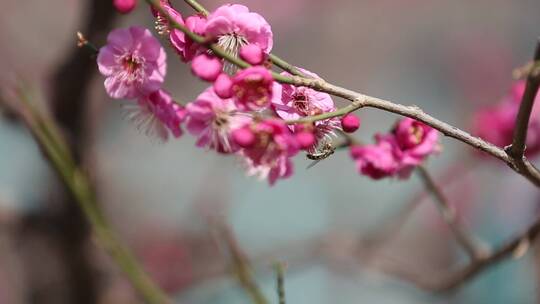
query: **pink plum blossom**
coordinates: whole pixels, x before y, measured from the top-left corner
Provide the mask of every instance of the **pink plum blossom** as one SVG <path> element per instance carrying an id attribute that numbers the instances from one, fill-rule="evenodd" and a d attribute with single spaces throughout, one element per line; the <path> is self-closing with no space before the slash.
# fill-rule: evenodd
<path id="1" fill-rule="evenodd" d="M 504 147 L 511 144 L 517 115 L 521 100 L 525 90 L 525 81 L 519 81 L 513 85 L 509 92 L 498 104 L 480 109 L 475 114 L 473 118 L 473 132 L 478 136 L 500 147 Z M 536 154 L 540 151 L 540 106 L 537 105 L 540 103 L 540 97 L 537 97 L 535 103 L 531 116 L 527 137 L 527 147 L 526 152 L 527 156 L 532 156 Z"/>
<path id="2" fill-rule="evenodd" d="M 168 139 L 169 133 L 176 138 L 182 136 L 181 124 L 185 118 L 186 114 L 185 108 L 175 102 L 169 94 L 169 93 L 163 90 L 158 90 L 147 96 L 138 98 L 137 106 L 127 108 L 133 110 L 128 113 L 128 118 L 135 122 L 139 129 L 143 129 L 146 134 L 150 136 L 155 136 L 164 141 Z"/>
<path id="3" fill-rule="evenodd" d="M 194 75 L 195 75 L 203 80 L 211 82 L 215 81 L 221 73 L 223 65 L 220 59 L 212 55 L 208 54 L 201 54 L 194 58 L 191 65 L 191 69 Z"/>
<path id="4" fill-rule="evenodd" d="M 396 176 L 400 178 L 408 178 L 415 167 L 419 165 L 430 155 L 439 151 L 438 144 L 438 135 L 437 131 L 421 122 L 408 118 L 404 118 L 397 123 L 392 132 L 385 134 L 378 134 L 375 136 L 376 144 L 372 145 L 356 145 L 351 148 L 351 157 L 356 161 L 357 167 L 360 173 L 374 179 Z"/>
<path id="5" fill-rule="evenodd" d="M 387 177 L 396 175 L 400 169 L 400 165 L 394 154 L 395 147 L 393 142 L 383 139 L 378 141 L 375 145 L 352 146 L 350 150 L 351 157 L 356 161 L 357 168 L 361 174 L 362 174 L 377 180 Z"/>
<path id="6" fill-rule="evenodd" d="M 331 112 L 336 110 L 335 104 L 329 94 L 320 92 L 306 87 L 298 87 L 287 84 L 277 85 L 279 89 L 274 88 L 275 94 L 281 94 L 280 98 L 273 98 L 272 106 L 277 115 L 284 120 L 295 120 L 303 117 L 316 115 Z M 314 132 L 316 137 L 316 142 L 310 150 L 313 153 L 319 145 L 330 139 L 329 137 L 334 134 L 334 130 L 340 128 L 340 121 L 337 117 L 325 120 L 315 122 L 315 128 Z M 316 74 L 300 68 L 299 70 L 311 77 L 316 78 L 321 78 Z M 291 127 L 296 133 L 298 126 Z M 290 76 L 289 73 L 283 72 L 282 75 Z"/>
<path id="7" fill-rule="evenodd" d="M 274 81 L 271 72 L 267 69 L 261 66 L 255 66 L 239 71 L 232 79 L 232 87 L 233 97 L 238 107 L 242 110 L 261 110 L 266 108 L 270 105 L 273 94 Z"/>
<path id="8" fill-rule="evenodd" d="M 269 119 L 243 126 L 243 128 L 249 127 L 255 136 L 255 142 L 251 147 L 243 149 L 239 152 L 245 158 L 248 169 L 247 170 L 248 175 L 255 175 L 262 179 L 268 179 L 269 184 L 272 185 L 279 179 L 283 179 L 292 175 L 293 171 L 293 165 L 290 158 L 298 153 L 299 149 L 297 142 L 289 129 L 281 120 L 273 119 Z"/>
<path id="9" fill-rule="evenodd" d="M 431 154 L 438 152 L 438 132 L 431 127 L 423 123 L 407 117 L 399 121 L 393 131 L 393 136 L 396 142 L 397 148 L 395 152 L 402 166 L 402 169 L 408 166 L 416 166 L 422 163 L 425 158 Z"/>
<path id="10" fill-rule="evenodd" d="M 166 54 L 163 48 L 155 37 L 154 38 L 149 30 L 139 27 L 129 27 L 131 28 L 116 29 L 109 34 L 106 45 L 100 49 L 97 61 L 100 72 L 106 77 L 105 83 L 105 88 L 108 94 L 111 98 L 118 99 L 126 98 L 131 99 L 147 95 L 159 89 L 163 83 L 166 72 Z"/>
<path id="11" fill-rule="evenodd" d="M 250 44 L 256 45 L 264 52 L 269 54 L 273 46 L 273 35 L 271 27 L 265 19 L 259 14 L 252 12 L 245 6 L 237 4 L 226 4 L 218 8 L 207 17 L 207 22 L 204 31 L 206 37 L 217 40 L 217 43 L 227 52 L 237 57 L 241 47 Z M 232 74 L 237 70 L 236 66 L 226 61 L 225 66 L 225 71 Z"/>
<path id="12" fill-rule="evenodd" d="M 207 17 L 207 21 L 205 29 L 205 34 L 209 37 L 213 37 L 217 38 L 219 44 L 232 54 L 237 55 L 240 47 L 249 44 L 254 44 L 261 48 L 266 53 L 270 53 L 273 45 L 273 36 L 270 25 L 262 16 L 256 13 L 252 12 L 245 6 L 237 4 L 227 4 L 218 8 Z"/>
<path id="13" fill-rule="evenodd" d="M 239 148 L 231 138 L 233 130 L 251 121 L 251 117 L 248 114 L 239 112 L 232 99 L 223 99 L 216 95 L 216 94 L 211 86 L 197 97 L 197 99 L 186 106 L 188 115 L 186 125 L 189 132 L 194 135 L 198 136 L 197 146 L 210 148 L 222 153 L 231 153 L 237 151 Z"/>

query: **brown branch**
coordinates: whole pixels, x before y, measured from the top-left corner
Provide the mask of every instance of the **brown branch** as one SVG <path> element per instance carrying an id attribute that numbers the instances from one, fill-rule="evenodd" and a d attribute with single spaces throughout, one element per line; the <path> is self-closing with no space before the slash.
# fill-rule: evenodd
<path id="1" fill-rule="evenodd" d="M 267 304 L 268 302 L 254 279 L 250 262 L 238 245 L 236 240 L 229 227 L 225 226 L 224 224 L 220 224 L 220 232 L 226 244 L 232 260 L 232 264 L 234 268 L 234 273 L 242 286 L 244 288 L 255 304 Z"/>
<path id="2" fill-rule="evenodd" d="M 529 245 L 535 241 L 540 233 L 540 217 L 533 222 L 533 223 L 525 232 L 505 243 L 499 247 L 489 255 L 471 263 L 459 271 L 456 272 L 436 286 L 435 290 L 442 291 L 446 291 L 454 289 L 460 286 L 467 281 L 473 278 L 483 270 L 498 263 L 511 256 L 518 258 L 524 255 L 529 247 Z"/>
<path id="3" fill-rule="evenodd" d="M 529 73 L 524 94 L 521 101 L 519 110 L 517 115 L 512 144 L 508 149 L 508 154 L 512 156 L 515 159 L 521 159 L 525 153 L 526 145 L 527 133 L 531 114 L 540 83 L 540 77 L 539 77 L 533 73 Z M 540 60 L 540 39 L 537 44 L 533 62 Z"/>
<path id="4" fill-rule="evenodd" d="M 136 259 L 127 248 L 121 243 L 105 217 L 102 211 L 98 206 L 95 192 L 90 183 L 87 175 L 78 165 L 68 148 L 67 143 L 59 133 L 56 125 L 41 114 L 23 91 L 18 90 L 18 102 L 8 97 L 4 96 L 5 92 L 0 92 L 0 99 L 16 113 L 26 125 L 49 164 L 72 198 L 74 206 L 83 216 L 82 221 L 89 223 L 99 245 L 103 247 L 145 301 L 150 304 L 163 304 L 171 302 L 165 294 L 151 280 L 141 267 Z M 34 299 L 34 301 L 43 301 L 43 299 Z M 65 230 L 60 233 L 67 233 Z"/>
<path id="5" fill-rule="evenodd" d="M 284 280 L 285 266 L 283 263 L 279 262 L 275 264 L 276 276 L 276 289 L 278 297 L 279 304 L 286 304 L 285 294 L 284 285 Z"/>
<path id="6" fill-rule="evenodd" d="M 536 181 L 540 180 L 540 171 L 526 159 L 525 154 L 527 134 L 530 118 L 536 97 L 540 84 L 540 76 L 536 73 L 529 73 L 525 90 L 516 119 L 516 125 L 514 130 L 513 141 L 511 146 L 504 148 L 513 161 L 515 170 L 532 181 Z M 540 60 L 540 40 L 537 44 L 533 62 Z"/>
<path id="7" fill-rule="evenodd" d="M 459 243 L 467 253 L 472 260 L 480 259 L 488 255 L 483 245 L 473 236 L 471 232 L 462 225 L 458 220 L 455 209 L 451 206 L 449 201 L 442 191 L 437 185 L 427 170 L 422 166 L 418 166 L 417 171 L 427 189 L 433 196 L 442 217 L 453 233 Z"/>

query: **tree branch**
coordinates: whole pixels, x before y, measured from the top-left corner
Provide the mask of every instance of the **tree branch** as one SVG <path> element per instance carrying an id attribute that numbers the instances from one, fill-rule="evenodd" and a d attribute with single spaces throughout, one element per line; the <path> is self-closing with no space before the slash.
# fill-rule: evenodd
<path id="1" fill-rule="evenodd" d="M 113 231 L 97 203 L 94 191 L 85 173 L 76 165 L 76 161 L 69 151 L 67 143 L 58 132 L 58 128 L 52 121 L 45 118 L 36 110 L 28 97 L 22 91 L 18 91 L 19 102 L 12 101 L 7 97 L 1 98 L 10 108 L 22 118 L 46 158 L 60 179 L 71 193 L 75 201 L 90 224 L 97 238 L 97 242 L 106 250 L 119 267 L 123 270 L 127 277 L 146 302 L 152 304 L 162 304 L 171 302 L 166 295 L 155 285 L 139 265 L 136 259 L 126 247 L 122 244 Z"/>
<path id="2" fill-rule="evenodd" d="M 461 245 L 473 261 L 479 259 L 488 255 L 483 245 L 462 225 L 459 222 L 454 208 L 452 208 L 447 198 L 442 191 L 437 185 L 425 167 L 418 165 L 417 170 L 428 191 L 432 194 L 443 219 L 450 228 L 459 244 Z"/>
<path id="3" fill-rule="evenodd" d="M 525 153 L 526 145 L 527 133 L 531 114 L 540 83 L 540 77 L 539 77 L 533 73 L 528 74 L 525 91 L 521 101 L 519 110 L 517 115 L 512 144 L 508 149 L 508 154 L 517 160 L 521 159 Z M 537 44 L 533 62 L 540 60 L 540 39 Z"/>
<path id="4" fill-rule="evenodd" d="M 275 264 L 276 276 L 276 289 L 278 297 L 279 304 L 286 304 L 285 294 L 284 285 L 284 278 L 285 266 L 283 263 L 279 262 Z"/>
<path id="5" fill-rule="evenodd" d="M 242 286 L 255 304 L 269 304 L 253 277 L 251 266 L 249 261 L 238 245 L 230 229 L 225 224 L 220 224 L 220 231 L 226 244 L 231 257 L 235 275 Z"/>

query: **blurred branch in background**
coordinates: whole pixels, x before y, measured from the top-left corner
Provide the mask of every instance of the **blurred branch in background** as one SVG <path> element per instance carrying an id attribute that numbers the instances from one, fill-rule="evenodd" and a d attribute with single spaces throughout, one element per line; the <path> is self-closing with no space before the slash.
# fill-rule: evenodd
<path id="1" fill-rule="evenodd" d="M 42 152 L 66 188 L 75 206 L 72 208 L 80 208 L 84 217 L 77 224 L 81 226 L 87 221 L 90 223 L 99 244 L 105 248 L 115 262 L 123 271 L 130 281 L 147 303 L 158 304 L 170 302 L 162 291 L 152 282 L 126 247 L 122 245 L 112 230 L 108 222 L 97 204 L 96 195 L 89 181 L 87 173 L 80 168 L 69 149 L 68 145 L 60 134 L 58 126 L 38 112 L 25 91 L 17 87 L 15 94 L 2 93 L 2 101 L 8 105 L 24 122 L 39 146 Z"/>
<path id="2" fill-rule="evenodd" d="M 481 259 L 489 255 L 489 253 L 485 245 L 478 240 L 463 224 L 459 222 L 456 211 L 447 198 L 440 187 L 436 183 L 424 166 L 418 166 L 417 171 L 423 182 L 426 188 L 433 196 L 440 214 L 451 230 L 459 244 L 460 244 L 467 253 L 470 259 L 473 260 Z"/>
<path id="3" fill-rule="evenodd" d="M 286 304 L 284 285 L 285 266 L 283 263 L 279 262 L 275 264 L 276 276 L 276 287 L 278 298 L 279 304 Z"/>
<path id="4" fill-rule="evenodd" d="M 28 251 L 24 255 L 26 260 L 25 265 L 26 277 L 31 278 L 28 288 L 28 301 L 35 303 L 68 303 L 91 304 L 97 303 L 99 299 L 99 289 L 98 272 L 91 258 L 91 253 L 88 249 L 89 232 L 86 221 L 72 195 L 66 188 L 47 180 L 46 183 L 54 183 L 47 188 L 55 190 L 54 195 L 44 196 L 41 209 L 27 216 L 22 220 L 19 237 L 27 246 L 21 247 Z M 92 132 L 88 127 L 88 94 L 91 81 L 96 73 L 95 61 L 85 49 L 77 48 L 72 44 L 67 47 L 67 52 L 61 57 L 51 78 L 50 110 L 68 143 L 61 148 L 62 157 L 73 156 L 73 167 L 86 167 L 88 171 L 92 166 L 85 166 L 92 150 L 88 142 L 88 135 Z M 83 3 L 81 22 L 84 31 L 92 41 L 103 42 L 114 21 L 116 14 L 110 1 L 88 0 Z M 58 261 L 57 266 L 45 268 L 34 262 L 36 251 L 49 251 L 51 258 Z M 47 282 L 48 277 L 61 275 L 60 283 L 52 285 Z M 88 187 L 95 191 L 94 186 L 89 180 Z M 44 246 L 36 248 L 35 243 L 43 243 Z"/>
<path id="5" fill-rule="evenodd" d="M 256 304 L 269 304 L 268 300 L 264 296 L 255 279 L 250 261 L 248 259 L 242 251 L 237 242 L 230 228 L 224 224 L 217 224 L 219 239 L 224 241 L 231 260 L 231 265 L 233 269 L 233 273 L 236 277 L 244 289 L 251 298 L 252 302 Z"/>

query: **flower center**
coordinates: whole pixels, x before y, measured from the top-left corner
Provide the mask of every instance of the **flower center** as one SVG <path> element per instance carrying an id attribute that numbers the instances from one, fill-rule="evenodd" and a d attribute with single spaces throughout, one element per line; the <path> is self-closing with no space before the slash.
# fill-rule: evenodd
<path id="1" fill-rule="evenodd" d="M 424 129 L 420 126 L 412 126 L 410 130 L 410 132 L 412 136 L 412 140 L 415 145 L 420 143 L 422 141 L 424 134 Z"/>
<path id="2" fill-rule="evenodd" d="M 213 124 L 214 128 L 219 129 L 220 129 L 227 126 L 229 122 L 229 115 L 225 113 L 218 112 L 216 115 L 215 119 L 213 120 Z"/>
<path id="3" fill-rule="evenodd" d="M 218 45 L 224 49 L 228 53 L 238 58 L 238 54 L 241 47 L 249 44 L 246 38 L 236 33 L 230 33 L 220 36 L 218 39 Z M 224 66 L 224 71 L 230 74 L 234 74 L 237 70 L 237 68 L 235 65 L 225 61 Z"/>
<path id="4" fill-rule="evenodd" d="M 305 94 L 299 93 L 298 93 L 293 96 L 293 106 L 299 113 L 304 115 L 307 116 L 317 115 L 322 113 L 323 111 L 309 102 L 308 98 Z"/>
<path id="5" fill-rule="evenodd" d="M 244 100 L 249 103 L 252 103 L 260 107 L 265 106 L 269 101 L 270 90 L 264 85 L 263 79 L 257 76 L 255 77 L 248 77 L 243 81 L 243 86 L 239 85 L 234 85 L 232 89 L 236 97 L 240 100 Z"/>
<path id="6" fill-rule="evenodd" d="M 132 55 L 127 55 L 129 56 L 124 57 L 122 63 L 123 66 L 126 71 L 130 74 L 135 74 L 139 69 L 142 65 L 142 62 L 137 58 Z"/>
<path id="7" fill-rule="evenodd" d="M 168 21 L 167 19 L 160 14 L 159 14 L 156 19 L 155 24 L 155 28 L 158 34 L 163 36 L 169 34 L 170 32 Z"/>

